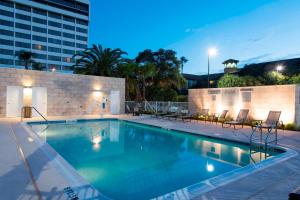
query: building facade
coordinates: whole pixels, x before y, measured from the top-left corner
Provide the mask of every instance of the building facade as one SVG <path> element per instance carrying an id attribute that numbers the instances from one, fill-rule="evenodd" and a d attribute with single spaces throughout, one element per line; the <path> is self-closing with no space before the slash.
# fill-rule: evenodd
<path id="1" fill-rule="evenodd" d="M 4 0 L 0 0 L 0 67 L 24 68 L 25 63 L 21 62 L 16 55 L 21 51 L 25 51 L 32 52 L 34 61 L 38 63 L 47 70 L 57 70 L 70 71 L 74 62 L 72 57 L 76 52 L 81 51 L 87 48 L 89 27 L 89 16 L 90 4 L 89 0 Z"/>

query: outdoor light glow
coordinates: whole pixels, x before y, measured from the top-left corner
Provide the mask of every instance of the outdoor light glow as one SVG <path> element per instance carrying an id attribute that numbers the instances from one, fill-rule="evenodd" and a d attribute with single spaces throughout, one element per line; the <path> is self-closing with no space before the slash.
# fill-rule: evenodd
<path id="1" fill-rule="evenodd" d="M 209 48 L 208 51 L 208 55 L 211 57 L 216 56 L 218 52 L 218 50 L 216 48 L 212 47 L 213 48 Z"/>
<path id="2" fill-rule="evenodd" d="M 208 161 L 206 167 L 208 172 L 213 172 L 214 170 L 214 165 L 210 164 L 209 165 Z"/>
<path id="3" fill-rule="evenodd" d="M 54 68 L 52 68 L 52 72 L 55 72 L 57 70 Z"/>
<path id="4" fill-rule="evenodd" d="M 92 142 L 95 144 L 99 144 L 102 140 L 102 136 L 100 135 L 96 135 L 92 137 Z"/>
<path id="5" fill-rule="evenodd" d="M 276 68 L 277 72 L 282 71 L 283 70 L 283 66 L 282 65 L 278 65 Z"/>

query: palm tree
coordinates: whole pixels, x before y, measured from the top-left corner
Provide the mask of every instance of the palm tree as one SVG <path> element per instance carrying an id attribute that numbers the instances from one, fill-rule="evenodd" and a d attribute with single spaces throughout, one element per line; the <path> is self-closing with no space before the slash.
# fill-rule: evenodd
<path id="1" fill-rule="evenodd" d="M 117 72 L 118 73 L 116 73 L 118 77 L 125 78 L 126 82 L 125 89 L 125 96 L 127 100 L 135 100 L 140 96 L 140 92 L 138 87 L 138 83 L 136 75 L 136 73 L 138 66 L 136 63 L 128 59 L 127 62 L 119 66 L 118 65 Z"/>
<path id="2" fill-rule="evenodd" d="M 34 54 L 32 52 L 26 51 L 21 51 L 17 53 L 16 54 L 16 55 L 18 58 L 20 62 L 24 62 L 25 66 L 26 71 L 27 70 L 29 69 L 29 65 L 33 63 L 35 61 L 33 60 Z"/>
<path id="3" fill-rule="evenodd" d="M 139 67 L 137 69 L 137 76 L 138 80 L 141 84 L 140 83 L 142 90 L 141 88 L 142 93 L 141 91 L 142 96 L 142 100 L 146 100 L 146 86 L 152 84 L 153 80 L 153 78 L 156 74 L 156 72 L 155 65 L 152 63 L 145 63 L 147 64 L 139 65 Z"/>
<path id="4" fill-rule="evenodd" d="M 119 65 L 124 64 L 125 60 L 122 56 L 127 54 L 127 53 L 118 48 L 117 49 L 105 48 L 104 48 L 100 45 L 93 45 L 92 48 L 89 48 L 84 51 L 78 53 L 73 56 L 76 60 L 74 67 L 74 72 L 76 73 L 89 75 L 104 76 L 112 76 L 116 70 Z"/>
<path id="5" fill-rule="evenodd" d="M 181 73 L 183 73 L 183 67 L 186 62 L 188 62 L 188 58 L 187 60 L 183 55 L 180 59 L 181 65 Z"/>

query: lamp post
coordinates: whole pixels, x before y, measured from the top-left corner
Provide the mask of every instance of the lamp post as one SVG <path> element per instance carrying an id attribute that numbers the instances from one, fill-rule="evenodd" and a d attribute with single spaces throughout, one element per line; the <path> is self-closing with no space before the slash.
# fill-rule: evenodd
<path id="1" fill-rule="evenodd" d="M 208 88 L 210 88 L 210 58 L 216 55 L 217 53 L 217 49 L 215 48 L 209 48 L 208 51 L 208 73 L 207 80 Z"/>

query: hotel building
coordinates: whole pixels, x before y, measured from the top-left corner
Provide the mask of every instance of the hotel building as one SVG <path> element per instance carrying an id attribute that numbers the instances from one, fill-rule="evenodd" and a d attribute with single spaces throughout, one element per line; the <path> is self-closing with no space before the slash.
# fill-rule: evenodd
<path id="1" fill-rule="evenodd" d="M 48 70 L 57 70 L 70 71 L 74 62 L 72 56 L 77 52 L 87 48 L 88 41 L 89 19 L 89 14 L 90 4 L 89 0 L 4 0 L 0 0 L 0 67 L 24 68 L 24 63 L 20 62 L 16 55 L 21 51 L 31 51 L 34 55 L 34 61 L 39 63 Z"/>

